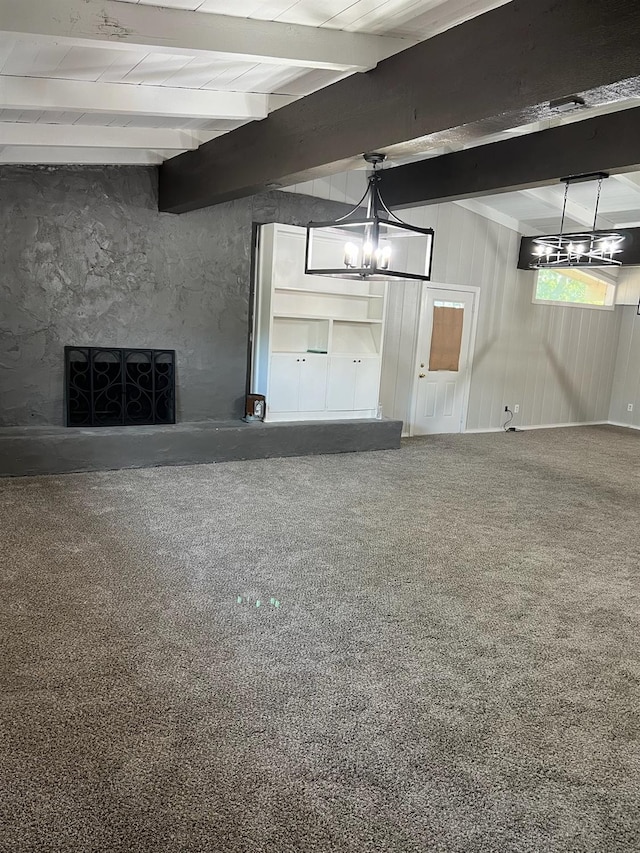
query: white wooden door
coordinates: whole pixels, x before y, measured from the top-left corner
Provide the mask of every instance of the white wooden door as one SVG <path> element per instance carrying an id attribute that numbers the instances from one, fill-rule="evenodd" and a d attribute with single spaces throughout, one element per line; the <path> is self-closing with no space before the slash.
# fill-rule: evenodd
<path id="1" fill-rule="evenodd" d="M 326 405 L 327 387 L 328 359 L 326 355 L 312 355 L 302 356 L 300 375 L 299 398 L 299 412 L 314 412 L 324 410 Z"/>
<path id="2" fill-rule="evenodd" d="M 354 409 L 354 400 L 358 362 L 357 358 L 350 356 L 332 356 L 330 359 L 327 395 L 327 410 L 332 411 L 350 411 Z"/>
<path id="3" fill-rule="evenodd" d="M 380 374 L 380 360 L 376 357 L 364 357 L 358 359 L 356 375 L 355 393 L 353 407 L 356 410 L 373 410 L 377 408 L 379 400 Z"/>
<path id="4" fill-rule="evenodd" d="M 460 291 L 427 287 L 423 290 L 416 368 L 417 373 L 414 398 L 414 413 L 411 435 L 457 433 L 463 431 L 470 379 L 472 334 L 476 294 L 472 291 Z"/>
<path id="5" fill-rule="evenodd" d="M 267 412 L 297 412 L 299 407 L 301 356 L 285 354 L 274 354 L 271 358 L 271 367 L 269 381 L 269 391 L 267 397 Z"/>

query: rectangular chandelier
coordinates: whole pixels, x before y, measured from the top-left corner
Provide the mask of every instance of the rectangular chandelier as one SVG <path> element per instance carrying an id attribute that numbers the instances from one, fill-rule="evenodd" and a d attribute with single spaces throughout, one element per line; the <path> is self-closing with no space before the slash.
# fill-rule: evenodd
<path id="1" fill-rule="evenodd" d="M 387 156 L 378 152 L 364 155 L 364 160 L 374 168 L 367 181 L 367 190 L 358 204 L 346 214 L 333 222 L 310 222 L 307 227 L 305 259 L 305 273 L 352 280 L 383 281 L 403 279 L 430 280 L 433 254 L 434 229 L 414 227 L 400 219 L 386 205 L 378 188 L 380 177 L 377 169 Z M 366 216 L 362 212 L 362 206 L 366 201 Z"/>
<path id="2" fill-rule="evenodd" d="M 583 233 L 548 235 L 531 239 L 534 257 L 529 266 L 533 269 L 560 267 L 596 267 L 619 266 L 623 263 L 618 256 L 624 251 L 625 237 L 617 232 L 587 232 Z"/>
<path id="3" fill-rule="evenodd" d="M 530 238 L 532 256 L 527 266 L 531 269 L 556 268 L 580 268 L 622 266 L 621 254 L 624 253 L 626 237 L 617 231 L 596 231 L 599 202 L 603 180 L 609 177 L 607 173 L 599 172 L 564 178 L 565 187 L 563 207 L 559 233 Z M 593 229 L 588 232 L 564 234 L 564 226 L 569 188 L 569 184 L 598 180 L 598 188 L 595 203 Z"/>
<path id="4" fill-rule="evenodd" d="M 380 281 L 395 279 L 429 280 L 431 272 L 434 230 L 414 227 L 407 224 L 381 219 L 368 218 L 353 219 L 341 222 L 320 222 L 310 223 L 307 229 L 306 273 L 348 279 Z"/>

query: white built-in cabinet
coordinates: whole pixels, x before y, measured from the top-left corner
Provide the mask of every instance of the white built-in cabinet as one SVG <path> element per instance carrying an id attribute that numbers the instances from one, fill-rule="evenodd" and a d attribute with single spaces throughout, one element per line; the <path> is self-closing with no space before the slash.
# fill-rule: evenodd
<path id="1" fill-rule="evenodd" d="M 261 225 L 259 234 L 255 309 L 252 354 L 252 392 L 266 396 L 266 421 L 285 421 L 376 417 L 378 410 L 383 334 L 386 303 L 386 283 L 361 281 L 306 275 L 304 271 L 306 229 L 282 224 Z"/>

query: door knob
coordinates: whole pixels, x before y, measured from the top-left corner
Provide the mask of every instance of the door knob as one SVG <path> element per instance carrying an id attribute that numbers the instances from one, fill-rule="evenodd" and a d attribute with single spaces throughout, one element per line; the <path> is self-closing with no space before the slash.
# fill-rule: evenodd
<path id="1" fill-rule="evenodd" d="M 424 373 L 420 373 L 419 376 L 419 378 L 425 378 L 426 374 Z"/>

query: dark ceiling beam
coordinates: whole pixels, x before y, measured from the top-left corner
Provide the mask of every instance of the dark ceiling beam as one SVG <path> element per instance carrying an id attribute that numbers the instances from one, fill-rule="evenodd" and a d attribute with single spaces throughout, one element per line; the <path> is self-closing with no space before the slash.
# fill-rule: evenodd
<path id="1" fill-rule="evenodd" d="M 392 207 L 449 201 L 554 184 L 564 177 L 603 171 L 611 173 L 640 170 L 640 106 L 553 128 L 389 169 L 382 172 L 380 188 L 386 203 Z"/>
<path id="2" fill-rule="evenodd" d="M 364 152 L 382 149 L 394 153 L 436 147 L 444 142 L 465 142 L 496 131 L 514 127 L 550 116 L 549 101 L 578 92 L 587 96 L 588 103 L 619 100 L 640 93 L 640 4 L 635 0 L 515 0 L 382 61 L 373 71 L 354 75 L 280 109 L 261 122 L 253 122 L 164 163 L 160 171 L 160 210 L 180 213 L 350 168 Z"/>

